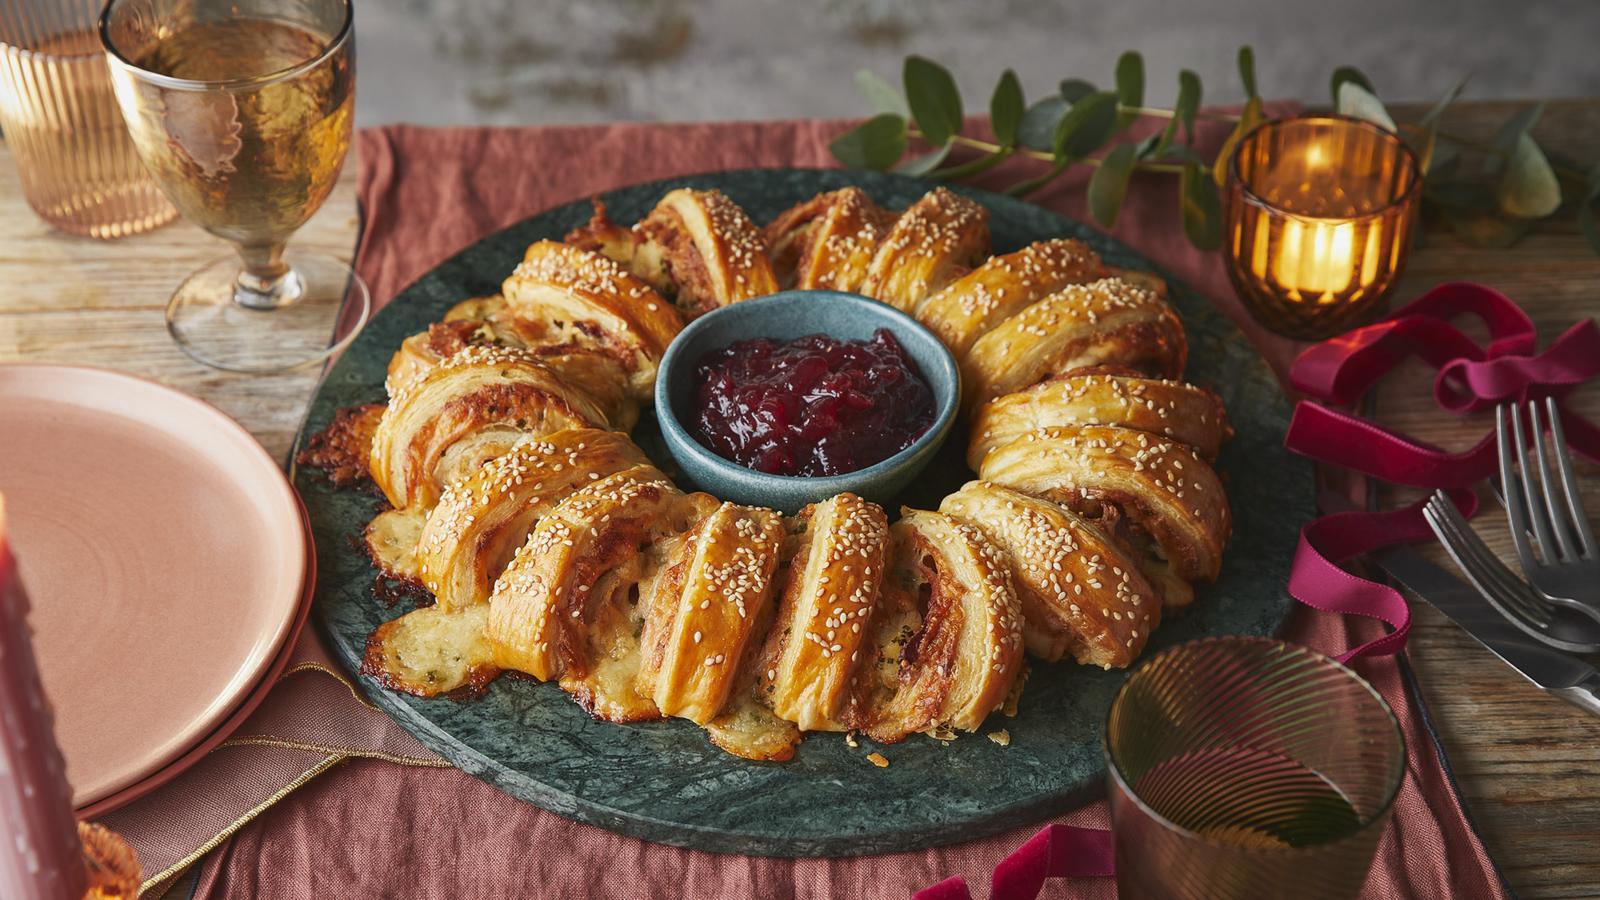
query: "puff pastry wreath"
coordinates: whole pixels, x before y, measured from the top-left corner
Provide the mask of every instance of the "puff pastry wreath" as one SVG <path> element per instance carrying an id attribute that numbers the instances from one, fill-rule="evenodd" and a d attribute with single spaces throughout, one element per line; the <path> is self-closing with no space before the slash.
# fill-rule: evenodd
<path id="1" fill-rule="evenodd" d="M 1049 240 L 990 257 L 987 213 L 976 202 L 941 187 L 897 211 L 852 187 L 817 195 L 761 228 L 719 191 L 673 190 L 632 227 L 615 224 L 597 200 L 592 220 L 560 241 L 536 241 L 494 297 L 466 299 L 397 350 L 389 368 L 387 407 L 337 422 L 363 422 L 368 432 L 318 437 L 323 459 L 353 446 L 391 507 L 367 527 L 367 546 L 383 569 L 434 598 L 371 634 L 363 670 L 390 688 L 423 696 L 474 694 L 507 670 L 558 684 L 595 717 L 615 723 L 677 717 L 703 727 L 716 745 L 748 759 L 789 759 L 805 731 L 858 732 L 882 742 L 980 729 L 989 715 L 1016 702 L 1026 658 L 1124 668 L 1137 657 L 1162 619 L 1192 600 L 1193 584 L 1217 578 L 1231 525 L 1226 496 L 1210 465 L 1231 432 L 1217 395 L 1179 380 L 1188 353 L 1184 331 L 1159 278 L 1109 267 L 1080 240 Z M 687 318 L 788 286 L 856 291 L 913 314 L 950 347 L 965 375 L 969 465 L 978 477 L 944 499 L 938 510 L 886 510 L 845 493 L 786 516 L 679 490 L 626 435 L 651 394 L 661 356 Z"/>

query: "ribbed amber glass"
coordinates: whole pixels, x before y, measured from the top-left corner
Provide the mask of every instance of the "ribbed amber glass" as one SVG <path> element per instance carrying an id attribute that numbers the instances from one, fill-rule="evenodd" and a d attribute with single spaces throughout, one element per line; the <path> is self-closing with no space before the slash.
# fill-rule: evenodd
<path id="1" fill-rule="evenodd" d="M 1225 253 L 1231 280 L 1254 317 L 1274 332 L 1301 339 L 1324 339 L 1367 321 L 1381 310 L 1407 259 L 1421 178 L 1415 155 L 1396 135 L 1368 122 L 1337 116 L 1311 116 L 1267 122 L 1243 138 L 1233 159 L 1226 200 Z"/>
<path id="2" fill-rule="evenodd" d="M 101 3 L 90 0 L 0 0 L 0 128 L 16 161 L 26 200 L 45 221 L 66 232 L 100 238 L 115 238 L 144 231 L 172 220 L 176 214 L 138 158 L 113 93 L 96 23 Z"/>
<path id="3" fill-rule="evenodd" d="M 1292 897 L 1298 900 L 1357 897 L 1388 819 L 1405 767 L 1405 743 L 1390 708 L 1367 683 L 1344 666 L 1305 648 L 1270 639 L 1229 637 L 1193 641 L 1157 654 L 1132 674 L 1115 699 L 1107 722 L 1106 741 L 1119 897 L 1224 900 Z"/>

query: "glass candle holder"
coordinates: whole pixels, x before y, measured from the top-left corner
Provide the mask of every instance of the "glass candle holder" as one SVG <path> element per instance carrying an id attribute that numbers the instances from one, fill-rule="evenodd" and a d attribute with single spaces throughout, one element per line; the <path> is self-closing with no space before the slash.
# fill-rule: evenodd
<path id="1" fill-rule="evenodd" d="M 1299 900 L 1357 897 L 1401 783 L 1406 758 L 1403 738 L 1390 708 L 1368 684 L 1343 665 L 1305 648 L 1266 638 L 1225 637 L 1188 642 L 1154 656 L 1133 673 L 1116 696 L 1109 715 L 1105 739 L 1119 896 L 1208 900 L 1293 897 Z"/>
<path id="2" fill-rule="evenodd" d="M 1417 157 L 1398 136 L 1369 122 L 1338 116 L 1311 116 L 1267 122 L 1240 141 L 1231 163 L 1226 202 L 1226 257 L 1230 279 L 1255 319 L 1274 332 L 1299 339 L 1325 339 L 1366 321 L 1381 310 L 1407 259 L 1421 179 Z"/>

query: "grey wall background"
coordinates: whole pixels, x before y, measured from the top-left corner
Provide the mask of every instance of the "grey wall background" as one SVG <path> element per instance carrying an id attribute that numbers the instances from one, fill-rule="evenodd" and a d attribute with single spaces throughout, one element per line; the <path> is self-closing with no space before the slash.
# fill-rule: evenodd
<path id="1" fill-rule="evenodd" d="M 1108 85 L 1115 60 L 1124 49 L 1138 49 L 1146 58 L 1148 102 L 1171 103 L 1180 67 L 1201 74 L 1209 103 L 1241 99 L 1233 59 L 1241 42 L 1255 46 L 1259 86 L 1266 96 L 1323 100 L 1332 68 L 1349 63 L 1365 70 L 1386 99 L 1432 99 L 1469 72 L 1468 97 L 1491 98 L 1600 95 L 1600 3 L 1595 0 L 1217 0 L 1189 3 L 1166 0 L 653 0 L 356 0 L 359 54 L 358 112 L 362 123 L 486 124 L 583 122 L 614 119 L 689 120 L 863 115 L 870 110 L 851 83 L 857 68 L 872 68 L 898 83 L 900 61 L 908 52 L 929 55 L 953 69 L 970 106 L 986 106 L 988 93 L 1004 68 L 1015 68 L 1030 98 L 1044 95 L 1063 77 L 1077 76 Z"/>

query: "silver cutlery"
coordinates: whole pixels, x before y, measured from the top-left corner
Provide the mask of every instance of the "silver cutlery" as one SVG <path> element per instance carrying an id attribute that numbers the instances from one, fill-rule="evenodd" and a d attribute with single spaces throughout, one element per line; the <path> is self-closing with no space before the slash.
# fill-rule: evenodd
<path id="1" fill-rule="evenodd" d="M 1533 638 L 1564 651 L 1580 653 L 1600 652 L 1600 614 L 1586 605 L 1571 601 L 1561 604 L 1544 596 L 1510 570 L 1480 538 L 1444 492 L 1440 491 L 1431 496 L 1424 507 L 1424 517 L 1448 553 L 1483 598 L 1511 624 Z M 1582 613 L 1594 621 L 1578 618 L 1565 610 Z"/>
<path id="2" fill-rule="evenodd" d="M 1600 619 L 1600 556 L 1584 510 L 1554 398 L 1544 401 L 1550 427 L 1547 441 L 1537 401 L 1526 404 L 1533 440 L 1525 440 L 1522 417 L 1516 404 L 1500 404 L 1495 411 L 1502 497 L 1522 569 L 1533 588 L 1556 604 L 1578 609 Z M 1559 472 L 1560 494 L 1558 498 L 1551 469 Z M 1538 473 L 1537 485 L 1532 474 L 1535 468 Z"/>
<path id="3" fill-rule="evenodd" d="M 1423 557 L 1410 547 L 1397 546 L 1374 554 L 1370 557 L 1395 580 L 1448 617 L 1480 643 L 1529 681 L 1556 696 L 1592 713 L 1600 715 L 1600 673 L 1592 664 L 1533 639 L 1501 616 L 1497 607 L 1484 602 L 1487 596 Z"/>

